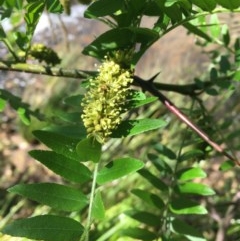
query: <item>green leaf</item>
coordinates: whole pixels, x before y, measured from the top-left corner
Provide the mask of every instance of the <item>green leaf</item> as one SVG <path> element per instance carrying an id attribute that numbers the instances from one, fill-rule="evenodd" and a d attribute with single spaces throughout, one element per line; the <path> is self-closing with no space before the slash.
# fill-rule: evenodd
<path id="1" fill-rule="evenodd" d="M 4 30 L 2 26 L 2 24 L 0 24 L 0 40 L 1 40 L 7 37 Z"/>
<path id="2" fill-rule="evenodd" d="M 126 48 L 130 46 L 134 43 L 134 38 L 133 34 L 131 30 L 127 28 L 123 28 L 123 29 L 118 28 L 116 29 L 112 29 L 108 31 L 101 35 L 97 38 L 91 43 L 87 46 L 86 46 L 82 52 L 83 54 L 88 55 L 101 59 L 108 53 L 106 52 L 112 51 L 118 49 L 122 49 Z"/>
<path id="3" fill-rule="evenodd" d="M 158 38 L 158 33 L 153 30 L 148 29 L 144 28 L 139 28 L 128 27 L 124 28 L 118 28 L 112 29 L 104 33 L 97 38 L 90 44 L 86 47 L 84 49 L 82 53 L 86 55 L 89 55 L 96 58 L 103 59 L 106 54 L 110 51 L 113 51 L 119 49 L 128 49 L 138 43 L 144 45 L 142 46 L 147 47 L 148 43 L 150 43 Z"/>
<path id="4" fill-rule="evenodd" d="M 3 2 L 6 6 L 6 7 L 15 8 L 19 10 L 22 9 L 23 3 L 23 1 L 21 0 L 2 0 L 4 1 L 0 1 L 1 5 L 0 3 L 1 6 L 3 5 Z"/>
<path id="5" fill-rule="evenodd" d="M 105 215 L 105 211 L 104 204 L 102 200 L 102 197 L 100 191 L 98 191 L 95 195 L 93 203 L 92 215 L 95 219 L 102 220 L 104 219 Z"/>
<path id="6" fill-rule="evenodd" d="M 128 13 L 132 15 L 131 21 L 132 20 L 136 17 L 136 16 L 141 15 L 145 8 L 147 4 L 147 1 L 145 0 L 132 0 L 129 2 L 129 6 L 128 9 L 130 10 L 126 12 L 130 12 Z"/>
<path id="7" fill-rule="evenodd" d="M 184 23 L 183 25 L 189 32 L 198 36 L 204 39 L 208 42 L 212 42 L 212 38 L 206 33 L 199 28 L 190 23 Z"/>
<path id="8" fill-rule="evenodd" d="M 215 96 L 219 95 L 219 91 L 218 93 L 217 89 L 213 88 L 208 88 L 205 90 L 208 95 Z"/>
<path id="9" fill-rule="evenodd" d="M 236 8 L 240 7 L 240 3 L 239 0 L 215 0 L 216 2 L 225 8 L 232 10 L 236 9 Z"/>
<path id="10" fill-rule="evenodd" d="M 70 105 L 74 107 L 76 107 L 80 108 L 80 105 L 84 97 L 84 95 L 72 95 L 74 96 L 70 96 L 64 99 L 64 103 Z"/>
<path id="11" fill-rule="evenodd" d="M 156 129 L 165 127 L 167 124 L 164 120 L 160 119 L 141 119 L 137 120 L 130 120 L 122 121 L 121 123 L 116 130 L 114 130 L 111 136 L 111 137 L 115 138 L 119 138 L 123 137 L 136 135 L 142 133 Z"/>
<path id="12" fill-rule="evenodd" d="M 59 110 L 54 112 L 53 115 L 57 117 L 65 122 L 69 122 L 74 124 L 77 123 L 81 123 L 82 121 L 80 117 L 82 113 L 81 111 L 80 113 L 81 109 L 80 107 L 78 111 L 79 112 L 73 112 L 59 111 Z"/>
<path id="13" fill-rule="evenodd" d="M 128 110 L 132 108 L 137 108 L 144 105 L 151 103 L 157 100 L 159 98 L 155 97 L 146 97 L 146 95 L 142 92 L 133 90 L 132 92 L 131 90 L 130 98 L 126 105 L 126 107 Z"/>
<path id="14" fill-rule="evenodd" d="M 154 144 L 154 148 L 158 153 L 163 155 L 172 160 L 175 160 L 177 158 L 175 153 L 170 149 L 164 145 L 163 145 L 159 143 L 155 145 Z"/>
<path id="15" fill-rule="evenodd" d="M 188 182 L 189 183 L 179 184 L 177 188 L 178 189 L 180 193 L 185 194 L 195 194 L 203 196 L 207 196 L 214 195 L 215 193 L 215 191 L 209 187 L 205 185 L 200 183 L 196 183 Z"/>
<path id="16" fill-rule="evenodd" d="M 135 172 L 140 169 L 144 167 L 144 163 L 137 159 L 131 158 L 119 158 L 109 163 L 103 168 L 100 170 L 97 176 L 97 183 L 100 185 L 117 179 L 127 175 Z"/>
<path id="17" fill-rule="evenodd" d="M 12 108 L 19 112 L 19 117 L 22 118 L 22 122 L 23 121 L 27 124 L 28 124 L 30 120 L 29 115 L 33 115 L 35 117 L 39 119 L 43 119 L 42 115 L 40 115 L 38 111 L 31 111 L 30 108 L 29 104 L 22 102 L 22 99 L 10 93 L 10 92 L 3 89 L 0 89 L 0 98 L 5 100 L 8 101 L 8 102 Z"/>
<path id="18" fill-rule="evenodd" d="M 24 18 L 27 24 L 27 36 L 31 39 L 35 29 L 37 25 L 41 15 L 43 13 L 45 6 L 45 1 L 39 0 L 37 0 L 33 2 L 29 2 L 25 7 L 26 11 Z"/>
<path id="19" fill-rule="evenodd" d="M 229 45 L 230 41 L 230 36 L 229 29 L 227 24 L 224 24 L 222 27 L 221 31 L 223 42 L 226 47 Z"/>
<path id="20" fill-rule="evenodd" d="M 47 131 L 38 130 L 33 132 L 34 136 L 40 141 L 57 153 L 61 154 L 69 158 L 71 158 L 75 160 L 78 160 L 79 159 L 78 155 L 76 151 L 76 147 L 79 142 L 80 141 L 75 138 L 73 138 L 66 136 L 65 136 L 55 133 Z"/>
<path id="21" fill-rule="evenodd" d="M 134 42 L 133 46 L 136 46 L 137 43 L 139 47 L 140 47 L 138 52 L 137 52 L 133 55 L 132 62 L 132 66 L 135 66 L 143 55 L 149 48 L 153 43 L 159 39 L 159 35 L 157 31 L 155 29 L 143 28 L 130 28 L 134 35 Z"/>
<path id="22" fill-rule="evenodd" d="M 237 165 L 231 160 L 229 160 L 224 162 L 220 165 L 219 170 L 223 171 L 227 171 L 231 169 Z"/>
<path id="23" fill-rule="evenodd" d="M 154 227 L 159 226 L 159 216 L 153 214 L 145 211 L 133 210 L 129 210 L 131 211 L 126 211 L 125 214 L 138 221 L 141 223 Z"/>
<path id="24" fill-rule="evenodd" d="M 62 13 L 63 11 L 63 7 L 60 2 L 59 0 L 45 0 L 46 2 L 46 7 L 49 12 L 54 13 Z"/>
<path id="25" fill-rule="evenodd" d="M 5 108 L 7 101 L 1 98 L 0 99 L 0 112 L 2 112 Z"/>
<path id="26" fill-rule="evenodd" d="M 15 13 L 11 16 L 10 21 L 11 25 L 14 26 L 19 26 L 20 22 L 21 24 L 22 18 L 22 11 L 18 11 L 14 12 Z"/>
<path id="27" fill-rule="evenodd" d="M 191 1 L 187 0 L 167 0 L 170 2 L 175 2 L 180 5 L 180 6 L 186 10 L 187 10 L 191 11 L 192 7 L 192 5 Z"/>
<path id="28" fill-rule="evenodd" d="M 201 150 L 197 149 L 193 150 L 191 150 L 184 153 L 180 156 L 179 160 L 182 161 L 193 159 L 197 158 L 198 157 L 203 155 L 205 153 Z"/>
<path id="29" fill-rule="evenodd" d="M 170 205 L 170 209 L 173 214 L 182 215 L 196 214 L 201 215 L 207 214 L 209 212 L 203 206 L 191 200 L 184 197 L 180 197 L 172 200 Z"/>
<path id="30" fill-rule="evenodd" d="M 228 73 L 226 72 L 231 69 L 231 64 L 228 58 L 228 56 L 226 56 L 222 55 L 220 61 L 220 71 L 224 73 Z"/>
<path id="31" fill-rule="evenodd" d="M 237 71 L 236 71 L 233 77 L 234 80 L 236 81 L 240 81 L 240 70 L 239 70 Z M 239 52 L 240 52 L 240 51 L 239 50 Z"/>
<path id="32" fill-rule="evenodd" d="M 214 39 L 219 39 L 221 32 L 221 26 L 219 21 L 218 16 L 217 14 L 211 14 L 210 19 L 210 30 L 211 34 Z"/>
<path id="33" fill-rule="evenodd" d="M 152 193 L 144 190 L 138 189 L 133 189 L 131 192 L 142 200 L 149 205 L 153 207 L 157 207 L 158 209 L 162 210 L 165 205 L 161 198 L 155 194 Z"/>
<path id="34" fill-rule="evenodd" d="M 154 30 L 147 28 L 141 28 L 130 27 L 128 28 L 131 32 L 133 37 L 134 37 L 134 41 L 135 45 L 137 43 L 144 45 L 145 48 L 145 45 L 148 45 L 148 43 L 152 43 L 152 42 L 157 40 L 159 37 L 158 33 Z M 141 47 L 142 49 L 142 46 Z"/>
<path id="35" fill-rule="evenodd" d="M 84 14 L 84 17 L 89 18 L 96 18 L 114 14 L 114 13 L 123 8 L 124 4 L 125 1 L 123 0 L 114 1 L 110 0 L 102 0 L 100 1 L 94 1 L 86 10 Z"/>
<path id="36" fill-rule="evenodd" d="M 136 240 L 142 240 L 146 241 L 155 240 L 157 238 L 155 234 L 145 229 L 139 228 L 130 228 L 126 229 L 123 229 L 121 232 L 121 236 L 127 236 L 132 238 Z"/>
<path id="37" fill-rule="evenodd" d="M 187 168 L 179 170 L 176 174 L 177 177 L 179 181 L 184 181 L 191 180 L 197 178 L 205 178 L 207 176 L 205 172 L 200 168 L 196 168 L 198 167 L 194 168 Z"/>
<path id="38" fill-rule="evenodd" d="M 56 209 L 66 211 L 79 211 L 87 205 L 88 201 L 87 197 L 81 192 L 77 190 L 67 186 L 53 183 L 40 183 L 38 184 L 20 184 L 15 186 L 8 189 L 9 192 L 21 195 L 25 197 Z"/>
<path id="39" fill-rule="evenodd" d="M 81 224 L 74 220 L 66 217 L 55 216 L 51 215 L 41 215 L 43 216 L 38 216 L 30 218 L 17 220 L 10 224 L 5 227 L 2 231 L 2 233 L 10 235 L 16 237 L 25 237 L 31 239 L 50 241 L 56 240 L 59 241 L 78 241 L 83 233 L 84 229 Z"/>
<path id="40" fill-rule="evenodd" d="M 147 155 L 149 159 L 158 170 L 158 171 L 162 173 L 166 173 L 171 174 L 172 172 L 172 170 L 168 164 L 163 160 L 162 159 L 162 158 L 156 155 L 150 153 Z"/>
<path id="41" fill-rule="evenodd" d="M 1 10 L 0 20 L 2 20 L 6 18 L 10 18 L 12 13 L 14 9 L 15 2 L 12 2 L 8 0 L 3 0 L 3 1 L 2 5 L 0 1 L 0 6 L 4 5 L 3 4 L 5 5 L 3 9 L 2 7 Z"/>
<path id="42" fill-rule="evenodd" d="M 237 38 L 235 41 L 234 45 L 235 55 L 235 62 L 237 67 L 240 67 L 240 38 Z M 234 77 L 237 81 L 238 80 L 240 79 L 239 75 L 240 75 L 239 71 L 240 72 L 239 70 L 238 70 L 235 75 Z"/>
<path id="43" fill-rule="evenodd" d="M 30 120 L 29 114 L 27 112 L 25 108 L 20 107 L 17 109 L 17 113 L 21 120 L 25 125 L 30 125 L 31 121 Z"/>
<path id="44" fill-rule="evenodd" d="M 219 80 L 216 81 L 217 78 L 218 80 L 218 70 L 214 67 L 213 66 L 210 70 L 210 81 L 214 82 L 215 83 L 219 82 L 217 81 Z"/>
<path id="45" fill-rule="evenodd" d="M 191 0 L 193 4 L 194 4 L 202 9 L 202 10 L 211 12 L 216 6 L 216 1 L 214 0 Z"/>
<path id="46" fill-rule="evenodd" d="M 141 176 L 142 176 L 152 184 L 153 186 L 162 191 L 166 191 L 168 190 L 168 186 L 162 181 L 157 177 L 151 173 L 151 172 L 146 169 L 142 169 L 138 171 Z"/>
<path id="47" fill-rule="evenodd" d="M 62 135 L 67 137 L 76 138 L 77 140 L 82 139 L 86 137 L 86 132 L 85 128 L 82 123 L 74 125 L 67 125 L 63 126 L 57 125 L 56 126 L 54 125 L 48 126 L 43 129 L 44 130 L 55 133 Z"/>
<path id="48" fill-rule="evenodd" d="M 33 150 L 29 152 L 30 155 L 37 160 L 54 172 L 57 174 L 70 181 L 78 183 L 83 183 L 90 180 L 91 178 L 91 173 L 89 169 L 84 165 L 83 164 L 76 161 L 60 154 L 50 151 Z"/>
<path id="49" fill-rule="evenodd" d="M 237 237 L 240 231 L 240 224 L 238 223 L 235 223 L 231 224 L 232 225 L 228 228 L 227 233 L 227 234 L 230 238 L 230 234 L 232 236 L 233 235 L 237 235 L 234 237 Z"/>
<path id="50" fill-rule="evenodd" d="M 29 39 L 27 37 L 25 33 L 21 32 L 14 32 L 14 37 L 16 42 L 18 46 L 21 50 L 26 51 L 26 48 L 28 44 Z"/>
<path id="51" fill-rule="evenodd" d="M 178 22 L 182 20 L 182 9 L 176 4 L 175 3 L 169 6 L 166 6 L 166 2 L 164 7 L 162 7 L 163 10 L 169 18 L 170 18 L 172 23 L 174 23 Z M 161 6 L 162 5 L 162 1 L 158 1 L 161 2 Z"/>
<path id="52" fill-rule="evenodd" d="M 207 241 L 199 231 L 198 231 L 194 228 L 188 224 L 180 220 L 176 219 L 174 219 L 171 223 L 171 228 L 173 232 L 184 235 L 186 237 L 190 240 L 193 241 Z"/>
<path id="53" fill-rule="evenodd" d="M 101 155 L 102 151 L 101 149 L 102 147 L 100 143 L 96 140 L 92 138 L 87 138 L 82 140 L 78 143 L 76 148 L 79 159 L 79 161 L 85 162 L 86 161 L 92 161 L 96 163 L 99 162 Z"/>
<path id="54" fill-rule="evenodd" d="M 16 0 L 15 3 L 15 7 L 19 10 L 21 10 L 23 7 L 23 1 L 21 0 Z"/>
<path id="55" fill-rule="evenodd" d="M 162 10 L 159 5 L 158 5 L 156 1 L 148 1 L 146 5 L 145 6 L 144 11 L 144 15 L 151 16 L 160 16 L 164 14 Z"/>
<path id="56" fill-rule="evenodd" d="M 179 0 L 166 0 L 165 2 L 165 6 L 168 7 L 169 7 L 177 3 Z"/>
<path id="57" fill-rule="evenodd" d="M 144 94 L 142 91 L 132 90 L 130 90 L 130 102 L 131 100 L 135 101 L 139 101 L 147 99 L 146 98 L 145 92 Z"/>

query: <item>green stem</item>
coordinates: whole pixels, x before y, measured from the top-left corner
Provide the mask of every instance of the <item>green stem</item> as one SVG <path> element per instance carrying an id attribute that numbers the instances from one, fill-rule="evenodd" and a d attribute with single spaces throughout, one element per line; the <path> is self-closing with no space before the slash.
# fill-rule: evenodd
<path id="1" fill-rule="evenodd" d="M 197 13 L 193 15 L 191 15 L 173 25 L 163 32 L 160 37 L 162 37 L 167 34 L 167 33 L 184 24 L 185 23 L 186 23 L 194 19 L 204 16 L 206 16 L 218 13 L 228 13 L 231 11 L 228 9 L 220 8 L 216 8 L 216 9 L 210 12 L 203 12 Z M 238 13 L 240 12 L 240 8 L 236 9 L 235 9 L 230 12 L 236 13 Z"/>
<path id="2" fill-rule="evenodd" d="M 92 219 L 92 214 L 93 204 L 96 188 L 96 182 L 97 176 L 99 165 L 99 163 L 98 162 L 95 166 L 93 176 L 92 186 L 91 191 L 89 203 L 89 209 L 88 213 L 87 222 L 86 226 L 85 231 L 81 239 L 81 241 L 89 241 L 89 235 L 91 227 Z"/>
<path id="3" fill-rule="evenodd" d="M 95 75 L 97 73 L 94 71 L 86 71 L 74 69 L 68 69 L 60 67 L 45 66 L 41 65 L 24 63 L 4 62 L 0 61 L 0 70 L 11 71 L 22 72 L 36 74 L 52 76 L 60 77 L 79 78 L 88 78 L 91 76 Z"/>
<path id="4" fill-rule="evenodd" d="M 4 62 L 0 61 L 0 70 L 9 71 L 22 72 L 27 73 L 44 75 L 58 77 L 72 78 L 81 79 L 86 79 L 96 75 L 97 71 L 87 71 L 75 69 L 70 69 L 59 67 L 46 66 L 34 64 L 24 63 L 14 63 Z M 160 90 L 165 91 L 170 91 L 178 93 L 184 95 L 195 96 L 201 94 L 204 89 L 211 86 L 215 84 L 216 81 L 226 80 L 227 81 L 234 76 L 234 72 L 232 72 L 227 74 L 229 75 L 219 77 L 213 80 L 204 81 L 201 87 L 196 84 L 196 83 L 180 85 L 174 84 L 159 83 L 159 82 L 155 83 L 155 87 Z M 145 80 L 137 76 L 134 76 L 134 81 L 133 86 L 141 86 L 141 82 Z"/>
<path id="5" fill-rule="evenodd" d="M 14 50 L 10 43 L 7 39 L 4 39 L 2 40 L 8 49 L 9 51 L 15 59 L 16 61 L 20 61 L 18 56 L 16 55 Z"/>

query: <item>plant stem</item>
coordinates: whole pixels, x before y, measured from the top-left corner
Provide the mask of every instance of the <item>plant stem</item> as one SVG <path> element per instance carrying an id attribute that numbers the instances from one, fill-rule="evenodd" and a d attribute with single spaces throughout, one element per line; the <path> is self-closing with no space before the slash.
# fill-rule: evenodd
<path id="1" fill-rule="evenodd" d="M 72 78 L 79 79 L 86 79 L 92 77 L 98 73 L 95 71 L 87 71 L 76 69 L 71 69 L 59 67 L 47 66 L 40 65 L 27 63 L 6 62 L 0 61 L 0 70 L 7 71 L 23 72 L 26 73 L 37 74 L 58 77 Z M 183 95 L 194 96 L 201 94 L 204 89 L 213 86 L 216 81 L 220 81 L 225 80 L 227 81 L 233 77 L 234 73 L 233 71 L 227 75 L 219 77 L 211 81 L 210 80 L 203 82 L 203 86 L 199 86 L 195 83 L 180 85 L 177 84 L 155 83 L 155 87 L 159 90 L 164 91 L 170 91 L 178 93 Z M 142 87 L 141 86 L 140 82 L 145 81 L 141 78 L 135 75 L 133 85 Z"/>
<path id="2" fill-rule="evenodd" d="M 240 166 L 240 162 L 232 155 L 229 153 L 218 144 L 214 141 L 199 127 L 195 124 L 183 113 L 164 95 L 157 89 L 153 83 L 148 81 L 144 81 L 140 79 L 137 79 L 138 83 L 142 88 L 142 89 L 146 90 L 150 93 L 157 97 L 158 97 L 159 101 L 163 103 L 167 109 L 171 112 L 176 116 L 189 127 L 205 141 L 217 151 L 227 157 L 234 162 L 239 166 Z"/>
<path id="3" fill-rule="evenodd" d="M 4 39 L 1 41 L 5 43 L 3 44 L 5 44 L 9 51 L 15 59 L 16 61 L 20 61 L 17 55 L 16 55 L 14 50 L 9 41 L 5 38 L 6 39 Z"/>
<path id="4" fill-rule="evenodd" d="M 89 241 L 89 233 L 91 228 L 92 216 L 93 203 L 95 194 L 96 186 L 96 181 L 99 165 L 99 163 L 97 163 L 94 168 L 93 178 L 91 190 L 89 204 L 89 209 L 88 213 L 87 222 L 86 226 L 85 231 L 80 241 Z"/>
<path id="5" fill-rule="evenodd" d="M 10 62 L 6 62 L 0 61 L 0 70 L 11 71 L 21 72 L 28 73 L 44 75 L 60 77 L 79 78 L 77 79 L 85 78 L 83 79 L 88 78 L 96 74 L 96 71 L 86 71 L 74 69 L 68 69 L 60 67 L 44 66 L 39 64 L 35 64 Z"/>

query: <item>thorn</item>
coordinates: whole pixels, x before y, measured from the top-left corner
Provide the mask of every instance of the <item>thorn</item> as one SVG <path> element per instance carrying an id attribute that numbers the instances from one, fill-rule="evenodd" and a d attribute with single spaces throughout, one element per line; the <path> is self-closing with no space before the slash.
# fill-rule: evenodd
<path id="1" fill-rule="evenodd" d="M 148 80 L 148 82 L 153 83 L 156 78 L 161 72 L 159 72 L 156 74 Z"/>

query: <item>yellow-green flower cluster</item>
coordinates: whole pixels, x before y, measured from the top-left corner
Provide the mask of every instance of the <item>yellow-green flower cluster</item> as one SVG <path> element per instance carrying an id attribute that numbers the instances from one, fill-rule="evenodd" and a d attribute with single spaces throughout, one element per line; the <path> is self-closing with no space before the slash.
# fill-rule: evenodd
<path id="1" fill-rule="evenodd" d="M 121 114 L 125 111 L 124 106 L 127 97 L 129 92 L 129 84 L 133 81 L 132 74 L 130 70 L 121 68 L 121 66 L 111 59 L 106 58 L 105 60 L 99 68 L 99 72 L 96 77 L 90 80 L 89 88 L 86 93 L 82 103 L 83 109 L 82 119 L 87 131 L 88 136 L 92 136 L 96 138 L 99 142 L 104 143 L 111 134 L 114 129 L 120 124 L 121 120 Z"/>
<path id="2" fill-rule="evenodd" d="M 59 64 L 61 61 L 57 54 L 53 49 L 49 48 L 44 45 L 40 43 L 37 43 L 32 45 L 28 53 L 30 55 L 34 58 L 38 60 L 40 62 L 44 61 L 49 65 L 54 65 L 52 66 Z"/>

